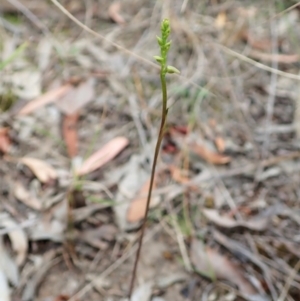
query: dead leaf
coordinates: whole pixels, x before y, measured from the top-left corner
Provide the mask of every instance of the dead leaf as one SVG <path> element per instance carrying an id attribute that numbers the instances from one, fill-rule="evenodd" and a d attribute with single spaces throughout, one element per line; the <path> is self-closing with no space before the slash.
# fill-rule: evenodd
<path id="1" fill-rule="evenodd" d="M 103 225 L 97 228 L 84 230 L 78 233 L 78 238 L 96 248 L 103 250 L 103 249 L 107 249 L 108 245 L 106 241 L 110 241 L 114 240 L 117 233 L 117 229 L 115 226 L 111 224 L 106 224 L 108 225 Z"/>
<path id="2" fill-rule="evenodd" d="M 224 27 L 226 23 L 227 19 L 227 17 L 226 12 L 220 12 L 217 17 L 215 21 L 215 26 L 219 29 L 225 28 Z"/>
<path id="3" fill-rule="evenodd" d="M 248 31 L 250 30 L 245 29 L 242 33 L 242 39 L 246 42 L 253 48 L 260 50 L 267 51 L 271 51 L 272 49 L 272 42 L 270 39 L 262 38 L 254 38 L 252 34 Z"/>
<path id="4" fill-rule="evenodd" d="M 27 237 L 24 230 L 20 228 L 11 231 L 7 234 L 10 240 L 12 245 L 12 249 L 16 252 L 16 262 L 18 266 L 22 265 L 24 262 L 26 258 L 28 249 L 28 242 Z M 1 216 L 1 220 L 0 222 L 1 226 L 5 227 L 6 228 L 17 228 L 18 224 L 9 216 L 7 215 L 3 215 L 5 216 Z"/>
<path id="5" fill-rule="evenodd" d="M 60 261 L 59 257 L 54 259 L 54 258 L 57 254 L 55 250 L 51 250 L 45 253 L 43 253 L 43 256 L 35 257 L 34 264 L 31 277 L 28 277 L 27 281 L 25 282 L 25 286 L 23 290 L 21 300 L 24 301 L 37 300 L 36 295 L 39 287 L 47 275 L 47 274 L 52 267 Z"/>
<path id="6" fill-rule="evenodd" d="M 20 116 L 29 114 L 33 112 L 39 108 L 44 106 L 52 102 L 56 101 L 70 91 L 73 87 L 72 85 L 68 84 L 65 85 L 60 87 L 56 89 L 50 91 L 35 99 L 31 101 L 27 104 L 19 111 L 18 115 Z"/>
<path id="7" fill-rule="evenodd" d="M 81 176 L 89 173 L 101 167 L 105 164 L 107 163 L 120 153 L 124 148 L 128 145 L 129 141 L 127 138 L 123 137 L 116 137 L 103 146 L 102 148 L 97 151 L 86 160 L 84 161 L 82 165 L 77 171 L 77 175 Z"/>
<path id="8" fill-rule="evenodd" d="M 72 217 L 74 224 L 79 223 L 85 220 L 95 213 L 96 212 L 104 209 L 111 206 L 109 205 L 111 204 L 99 204 L 95 203 L 97 204 L 90 204 L 87 206 L 82 207 L 78 208 L 72 210 Z"/>
<path id="9" fill-rule="evenodd" d="M 68 154 L 70 158 L 74 158 L 77 154 L 78 150 L 78 142 L 77 127 L 77 123 L 79 115 L 76 111 L 75 113 L 74 113 L 70 115 L 64 115 L 62 127 L 62 132 L 67 149 Z"/>
<path id="10" fill-rule="evenodd" d="M 113 207 L 115 218 L 119 228 L 123 231 L 127 230 L 132 228 L 132 224 L 128 223 L 127 218 L 127 213 L 132 200 L 134 199 L 143 185 L 149 178 L 149 170 L 143 167 L 147 166 L 145 161 L 148 156 L 148 150 L 153 151 L 152 147 L 146 147 L 141 154 L 137 155 L 132 155 L 126 164 L 117 172 L 120 176 L 117 181 L 118 191 L 115 198 L 116 206 Z"/>
<path id="11" fill-rule="evenodd" d="M 144 283 L 135 289 L 132 295 L 131 300 L 134 301 L 149 301 L 152 294 L 153 283 L 151 282 L 146 282 Z"/>
<path id="12" fill-rule="evenodd" d="M 111 19 L 116 23 L 120 25 L 122 25 L 126 23 L 125 19 L 120 15 L 121 6 L 121 2 L 115 2 L 111 4 L 108 9 L 108 14 Z"/>
<path id="13" fill-rule="evenodd" d="M 27 206 L 35 210 L 40 210 L 42 209 L 42 205 L 41 202 L 32 195 L 30 193 L 20 182 L 16 182 L 14 188 L 14 194 L 16 198 L 20 201 L 21 201 Z"/>
<path id="14" fill-rule="evenodd" d="M 142 219 L 145 215 L 147 202 L 147 198 L 150 185 L 150 179 L 144 183 L 144 184 L 139 191 L 136 196 L 131 202 L 130 206 L 127 212 L 127 221 L 133 223 L 138 221 Z M 150 204 L 150 208 L 156 206 L 160 199 L 160 197 L 158 196 L 153 196 L 153 192 L 151 197 Z M 155 189 L 157 182 L 157 177 L 156 175 L 154 181 L 153 186 L 153 190 Z"/>
<path id="15" fill-rule="evenodd" d="M 300 56 L 297 54 L 281 54 L 269 53 L 265 53 L 257 51 L 252 50 L 248 55 L 253 58 L 256 59 L 267 62 L 271 62 L 275 61 L 282 64 L 290 64 L 299 62 L 300 58 Z"/>
<path id="16" fill-rule="evenodd" d="M 220 279 L 229 281 L 237 286 L 242 294 L 249 296 L 258 295 L 256 290 L 245 276 L 243 271 L 240 266 L 236 264 L 231 261 L 226 257 L 220 254 L 215 250 L 208 247 L 204 247 L 202 243 L 198 239 L 193 239 L 191 246 L 191 259 L 193 264 L 198 272 L 203 275 L 212 279 Z"/>
<path id="17" fill-rule="evenodd" d="M 183 175 L 183 171 L 179 168 L 175 166 L 171 166 L 170 164 L 169 169 L 170 170 L 173 180 L 181 184 L 185 184 L 189 183 L 190 180 L 189 179 L 187 176 Z"/>
<path id="18" fill-rule="evenodd" d="M 203 213 L 207 219 L 219 226 L 225 228 L 230 228 L 243 227 L 251 230 L 258 231 L 262 231 L 266 229 L 270 221 L 266 218 L 247 220 L 249 221 L 238 221 L 226 216 L 222 216 L 216 211 L 218 210 L 210 209 L 203 209 Z"/>
<path id="19" fill-rule="evenodd" d="M 69 207 L 67 199 L 65 199 L 59 203 L 55 205 L 49 210 L 44 212 L 40 215 L 38 220 L 35 226 L 28 229 L 30 240 L 34 241 L 45 240 L 51 240 L 57 242 L 63 242 L 65 238 L 65 232 L 67 228 L 68 218 L 68 209 Z"/>
<path id="20" fill-rule="evenodd" d="M 269 268 L 263 261 L 247 248 L 242 245 L 238 242 L 234 240 L 229 238 L 226 236 L 215 230 L 213 230 L 212 235 L 215 241 L 216 241 L 230 251 L 235 254 L 237 253 L 242 254 L 242 256 L 253 263 L 255 265 L 261 270 L 265 280 L 271 293 L 272 297 L 273 300 L 277 300 L 277 293 L 274 287 L 270 269 Z M 263 298 L 265 297 L 260 295 L 260 296 L 253 300 L 261 300 L 266 301 L 264 300 L 269 300 L 269 298 Z"/>
<path id="21" fill-rule="evenodd" d="M 59 101 L 60 102 L 56 102 L 56 105 L 64 114 L 69 115 L 75 114 L 77 112 L 94 98 L 95 92 L 95 79 L 93 78 L 89 78 L 88 80 L 79 84 L 78 86 L 68 90 Z"/>
<path id="22" fill-rule="evenodd" d="M 5 247 L 2 240 L 2 237 L 0 237 L 0 271 L 2 271 L 6 279 L 10 281 L 10 283 L 16 286 L 19 284 L 19 271 L 18 267 L 6 248 Z M 0 288 L 0 295 L 2 291 Z M 1 297 L 0 300 L 2 301 Z"/>
<path id="23" fill-rule="evenodd" d="M 181 271 L 179 272 L 170 272 L 169 274 L 165 275 L 163 275 L 155 279 L 155 286 L 161 289 L 165 289 L 170 286 L 178 282 L 182 282 L 187 280 L 187 274 Z"/>
<path id="24" fill-rule="evenodd" d="M 3 271 L 0 268 L 0 300 L 3 301 L 10 301 L 10 291 L 8 281 Z"/>
<path id="25" fill-rule="evenodd" d="M 28 157 L 24 157 L 20 159 L 20 162 L 27 166 L 35 175 L 42 183 L 46 183 L 49 181 L 57 178 L 57 172 L 47 163 L 41 160 L 33 158 Z"/>
<path id="26" fill-rule="evenodd" d="M 0 128 L 0 151 L 5 154 L 9 152 L 11 145 L 11 141 L 8 135 L 9 129 L 10 128 L 2 127 L 4 128 Z"/>
<path id="27" fill-rule="evenodd" d="M 209 150 L 209 149 L 202 145 L 196 144 L 192 144 L 191 147 L 192 151 L 198 155 L 203 159 L 208 162 L 214 164 L 219 164 L 217 165 L 225 164 L 229 163 L 231 161 L 231 157 L 222 155 L 213 151 Z"/>
<path id="28" fill-rule="evenodd" d="M 222 153 L 225 151 L 225 143 L 224 139 L 220 136 L 217 136 L 215 139 L 215 144 L 219 152 Z"/>

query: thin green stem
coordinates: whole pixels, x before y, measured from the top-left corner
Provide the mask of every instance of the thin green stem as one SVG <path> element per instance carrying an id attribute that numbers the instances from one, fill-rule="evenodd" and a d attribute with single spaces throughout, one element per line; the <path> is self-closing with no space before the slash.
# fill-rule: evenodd
<path id="1" fill-rule="evenodd" d="M 167 107 L 167 89 L 164 69 L 162 67 L 160 74 L 163 101 L 162 106 L 162 115 L 160 127 L 158 137 L 156 144 L 154 156 L 152 166 L 150 182 L 150 186 L 148 192 L 146 207 L 144 218 L 142 223 L 141 230 L 138 243 L 138 247 L 133 270 L 132 275 L 129 292 L 129 301 L 131 300 L 133 290 L 135 281 L 138 264 L 141 251 L 142 247 L 143 239 L 146 226 L 148 213 L 150 204 L 155 175 L 156 166 L 159 153 L 164 133 L 165 124 L 168 112 Z"/>
<path id="2" fill-rule="evenodd" d="M 150 182 L 150 187 L 149 187 L 144 218 L 142 223 L 140 235 L 138 243 L 138 248 L 134 264 L 130 286 L 129 293 L 129 301 L 131 301 L 132 294 L 134 286 L 137 270 L 139 260 L 143 241 L 144 234 L 146 226 L 148 213 L 150 205 L 151 198 L 155 176 L 155 172 L 159 153 L 164 133 L 164 130 L 168 112 L 167 103 L 167 92 L 166 77 L 165 79 L 167 73 L 180 73 L 175 67 L 167 65 L 167 54 L 169 50 L 171 43 L 168 39 L 170 32 L 170 24 L 168 19 L 164 19 L 161 24 L 161 37 L 157 37 L 157 40 L 160 47 L 161 56 L 153 56 L 156 60 L 161 66 L 160 76 L 162 92 L 162 108 L 161 123 L 157 139 L 153 161 L 152 166 Z"/>

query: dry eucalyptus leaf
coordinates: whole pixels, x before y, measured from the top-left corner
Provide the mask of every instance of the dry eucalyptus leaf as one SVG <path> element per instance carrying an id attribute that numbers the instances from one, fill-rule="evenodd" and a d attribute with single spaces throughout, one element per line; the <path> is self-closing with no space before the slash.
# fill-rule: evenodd
<path id="1" fill-rule="evenodd" d="M 69 83 L 58 88 L 49 91 L 35 99 L 26 104 L 19 112 L 18 115 L 21 115 L 20 116 L 29 114 L 33 112 L 39 108 L 44 106 L 59 99 L 69 92 L 74 87 L 71 85 Z"/>
<path id="2" fill-rule="evenodd" d="M 78 233 L 78 238 L 96 248 L 102 249 L 106 249 L 109 245 L 105 242 L 107 241 L 111 241 L 114 239 L 117 232 L 117 228 L 113 225 L 104 225 L 100 227 L 95 229 L 89 229 L 82 231 Z"/>
<path id="3" fill-rule="evenodd" d="M 1 128 L 0 129 L 0 152 L 5 153 L 3 154 L 8 153 L 11 147 L 11 141 L 9 137 L 9 128 L 3 127 Z"/>
<path id="4" fill-rule="evenodd" d="M 6 280 L 8 280 L 12 285 L 17 286 L 19 282 L 19 271 L 15 261 L 12 259 L 8 252 L 5 248 L 2 241 L 2 237 L 0 237 L 0 272 L 2 272 Z M 1 296 L 1 292 L 2 290 L 0 288 L 0 296 Z M 5 284 L 6 283 L 2 283 L 4 286 Z M 1 288 L 1 284 L 0 283 L 0 286 Z"/>
<path id="5" fill-rule="evenodd" d="M 153 283 L 151 282 L 145 282 L 145 283 L 136 288 L 133 293 L 131 299 L 131 301 L 149 301 L 152 294 Z"/>
<path id="6" fill-rule="evenodd" d="M 36 300 L 36 294 L 39 286 L 46 276 L 49 271 L 56 263 L 60 261 L 60 259 L 59 258 L 53 259 L 56 254 L 55 250 L 51 250 L 46 253 L 42 254 L 44 255 L 40 257 L 33 255 L 35 260 L 34 259 L 35 267 L 34 272 L 30 279 L 27 279 L 22 295 L 22 301 L 27 301 Z"/>
<path id="7" fill-rule="evenodd" d="M 72 216 L 74 224 L 79 223 L 85 220 L 95 213 L 96 212 L 106 208 L 110 206 L 109 204 L 100 204 L 96 203 L 94 204 L 89 204 L 88 206 L 77 208 L 72 210 Z"/>
<path id="8" fill-rule="evenodd" d="M 145 215 L 147 202 L 147 198 L 150 185 L 150 179 L 148 179 L 143 185 L 139 191 L 138 192 L 136 196 L 131 202 L 131 203 L 127 212 L 127 221 L 132 223 L 141 220 Z M 150 207 L 154 207 L 158 204 L 160 200 L 160 196 L 153 196 L 153 194 L 152 194 L 150 202 Z M 155 177 L 153 186 L 153 190 L 155 189 L 157 180 L 157 177 Z"/>
<path id="9" fill-rule="evenodd" d="M 16 262 L 19 266 L 23 264 L 26 258 L 28 249 L 28 243 L 27 236 L 24 230 L 20 228 L 11 231 L 7 234 L 10 240 L 12 245 L 12 249 L 16 252 Z M 4 214 L 3 218 L 1 215 L 0 225 L 6 228 L 17 228 L 18 224 L 9 216 Z"/>
<path id="10" fill-rule="evenodd" d="M 216 250 L 208 247 L 204 247 L 202 243 L 198 240 L 194 239 L 191 245 L 191 259 L 193 264 L 198 272 L 212 279 L 219 279 L 226 280 L 234 284 L 239 288 L 240 292 L 244 295 L 250 296 L 257 295 L 257 291 L 250 282 L 245 276 L 241 267 L 236 264 L 223 255 L 219 254 Z"/>
<path id="11" fill-rule="evenodd" d="M 164 276 L 159 276 L 155 281 L 155 286 L 161 289 L 165 289 L 175 283 L 180 282 L 187 280 L 188 276 L 186 273 L 182 272 L 173 272 L 168 275 Z"/>
<path id="12" fill-rule="evenodd" d="M 49 210 L 45 212 L 41 215 L 39 220 L 37 221 L 36 226 L 29 229 L 30 235 L 30 239 L 35 241 L 42 240 L 51 240 L 57 242 L 62 242 L 65 237 L 65 230 L 67 229 L 68 215 L 68 203 L 66 199 L 55 205 Z"/>
<path id="13" fill-rule="evenodd" d="M 103 146 L 102 148 L 97 151 L 86 160 L 84 161 L 82 165 L 77 171 L 77 175 L 84 175 L 89 173 L 101 167 L 105 164 L 107 163 L 115 157 L 128 145 L 129 141 L 126 137 L 116 137 Z"/>
<path id="14" fill-rule="evenodd" d="M 17 199 L 22 202 L 27 206 L 35 210 L 40 210 L 42 209 L 42 205 L 40 201 L 32 195 L 31 194 L 20 182 L 16 182 L 14 186 L 14 194 Z"/>
<path id="15" fill-rule="evenodd" d="M 10 291 L 8 281 L 4 273 L 0 267 L 0 300 L 3 301 L 10 301 Z M 0 255 L 1 257 L 1 253 Z"/>
<path id="16" fill-rule="evenodd" d="M 215 139 L 215 141 L 214 141 L 217 148 L 220 153 L 223 153 L 225 150 L 225 141 L 223 137 L 219 136 L 218 135 Z"/>
<path id="17" fill-rule="evenodd" d="M 209 149 L 206 146 L 197 144 L 193 144 L 192 146 L 191 144 L 191 149 L 194 153 L 198 155 L 203 159 L 208 162 L 212 164 L 220 165 L 229 163 L 231 160 L 231 158 L 222 154 L 220 154 Z"/>
<path id="18" fill-rule="evenodd" d="M 266 229 L 269 223 L 269 219 L 267 218 L 254 219 L 246 221 L 238 221 L 226 216 L 221 216 L 218 212 L 217 210 L 211 209 L 203 209 L 203 213 L 208 220 L 221 227 L 228 228 L 242 227 L 247 228 L 251 230 L 258 231 L 262 231 Z"/>
<path id="19" fill-rule="evenodd" d="M 117 205 L 113 207 L 117 224 L 121 230 L 126 230 L 131 229 L 131 224 L 128 223 L 127 219 L 127 215 L 128 209 L 130 205 L 131 200 L 135 197 L 142 186 L 149 178 L 149 171 L 143 168 L 145 161 L 145 153 L 138 155 L 133 155 L 123 169 L 123 176 L 118 182 L 118 192 L 115 199 Z"/>
<path id="20" fill-rule="evenodd" d="M 20 162 L 27 166 L 35 175 L 42 183 L 46 183 L 51 180 L 53 180 L 57 178 L 57 173 L 55 169 L 47 163 L 41 160 L 33 158 L 28 157 L 24 157 L 20 159 Z"/>

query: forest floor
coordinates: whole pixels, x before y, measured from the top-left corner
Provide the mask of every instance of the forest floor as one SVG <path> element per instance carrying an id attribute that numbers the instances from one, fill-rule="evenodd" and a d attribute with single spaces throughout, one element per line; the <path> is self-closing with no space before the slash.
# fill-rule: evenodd
<path id="1" fill-rule="evenodd" d="M 180 75 L 167 75 L 169 116 L 155 177 L 154 191 L 132 300 L 137 301 L 233 301 L 237 300 L 266 301 L 300 301 L 300 105 L 300 8 L 295 1 L 183 0 L 164 1 L 128 0 L 112 2 L 107 0 L 61 1 L 2 0 L 0 8 L 0 301 L 128 300 L 129 287 L 146 200 L 156 139 L 160 122 L 161 100 L 159 69 L 152 56 L 160 54 L 155 35 L 160 35 L 160 23 L 163 18 L 170 18 L 172 44 L 169 53 L 169 63 L 181 71 Z"/>

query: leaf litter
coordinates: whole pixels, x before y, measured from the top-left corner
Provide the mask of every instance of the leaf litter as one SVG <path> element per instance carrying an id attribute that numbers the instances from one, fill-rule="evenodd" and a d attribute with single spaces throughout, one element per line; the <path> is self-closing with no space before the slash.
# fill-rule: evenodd
<path id="1" fill-rule="evenodd" d="M 24 157 L 20 159 L 20 162 L 29 167 L 38 179 L 43 183 L 45 183 L 51 180 L 53 180 L 57 178 L 57 174 L 55 170 L 52 166 L 45 162 L 41 160 L 34 158 L 28 157 Z"/>
<path id="2" fill-rule="evenodd" d="M 242 294 L 248 300 L 265 300 L 265 294 L 275 300 L 284 286 L 288 300 L 299 300 L 299 276 L 295 277 L 287 287 L 285 278 L 299 260 L 297 251 L 299 219 L 299 205 L 297 201 L 299 177 L 299 146 L 296 138 L 299 133 L 298 83 L 282 74 L 296 75 L 298 54 L 293 50 L 298 48 L 299 16 L 296 8 L 275 17 L 260 3 L 223 2 L 211 1 L 204 5 L 198 1 L 175 1 L 173 5 L 133 1 L 85 3 L 76 0 L 66 6 L 76 17 L 98 33 L 145 58 L 151 58 L 157 51 L 152 39 L 157 33 L 155 22 L 165 15 L 172 16 L 172 49 L 170 58 L 186 78 L 169 77 L 170 117 L 163 143 L 153 200 L 156 206 L 151 209 L 147 226 L 145 247 L 143 251 L 135 292 L 139 298 L 173 300 L 213 298 L 239 300 Z M 1 24 L 5 31 L 0 33 L 3 43 L 0 53 L 6 68 L 0 71 L 0 105 L 12 94 L 12 107 L 0 113 L 0 151 L 4 156 L 0 158 L 0 214 L 5 213 L 13 223 L 0 230 L 12 270 L 20 272 L 21 282 L 13 281 L 0 269 L 0 285 L 7 299 L 67 300 L 97 299 L 118 300 L 127 296 L 128 282 L 140 221 L 143 216 L 154 147 L 147 148 L 147 143 L 154 141 L 160 107 L 159 79 L 156 71 L 134 57 L 129 58 L 106 42 L 104 44 L 65 19 L 60 11 L 52 9 L 49 4 L 33 4 L 26 0 L 22 4 L 47 23 L 48 31 L 34 28 L 36 21 L 28 11 L 13 8 L 18 20 L 11 20 L 4 15 Z M 197 248 L 198 256 L 211 259 L 217 282 L 184 271 L 180 250 L 188 249 L 193 260 L 193 244 L 200 236 L 207 247 Z M 29 36 L 31 42 L 9 62 L 4 62 Z M 217 43 L 243 55 L 233 58 L 212 43 Z M 210 271 L 206 261 L 199 261 L 196 256 L 194 267 Z M 81 195 L 82 202 L 69 200 L 68 195 Z M 46 259 L 49 250 L 59 250 L 50 261 Z M 89 283 L 99 276 L 98 291 Z M 127 99 L 135 94 L 133 107 Z M 172 216 L 177 218 L 177 228 L 170 220 Z M 257 66 L 269 69 L 270 73 L 259 70 Z M 269 123 L 266 112 L 272 112 Z M 30 275 L 27 288 L 21 283 L 25 283 Z M 213 292 L 207 295 L 207 287 Z M 278 73 L 275 81 L 273 72 Z"/>
<path id="3" fill-rule="evenodd" d="M 242 295 L 252 298 L 256 298 L 258 292 L 244 274 L 244 271 L 235 263 L 231 261 L 226 257 L 222 255 L 214 249 L 208 247 L 204 247 L 200 241 L 196 239 L 192 241 L 191 248 L 191 258 L 196 270 L 197 271 L 205 276 L 210 278 L 213 280 L 227 280 L 237 286 Z M 262 298 L 259 300 L 267 300 Z"/>
<path id="4" fill-rule="evenodd" d="M 269 224 L 269 222 L 268 218 L 252 219 L 253 220 L 243 221 L 237 221 L 229 217 L 223 216 L 218 213 L 217 210 L 211 209 L 203 209 L 203 211 L 202 211 L 206 218 L 214 223 L 219 226 L 225 228 L 229 228 L 229 229 L 237 227 L 242 227 L 247 228 L 251 230 L 257 231 L 261 231 L 266 230 Z"/>
<path id="5" fill-rule="evenodd" d="M 15 259 L 18 266 L 21 266 L 25 261 L 27 256 L 28 248 L 28 239 L 27 235 L 24 230 L 20 228 L 16 228 L 17 224 L 15 220 L 8 215 L 4 214 L 1 214 L 1 218 L 0 223 L 1 227 L 10 228 L 15 228 L 15 229 L 10 231 L 8 234 L 11 244 L 13 250 L 16 254 L 16 259 Z"/>
<path id="6" fill-rule="evenodd" d="M 83 162 L 81 166 L 76 172 L 77 175 L 84 175 L 89 173 L 101 167 L 112 159 L 116 156 L 127 146 L 129 142 L 127 138 L 125 137 L 117 137 L 112 140 L 105 144 L 105 145 Z"/>

